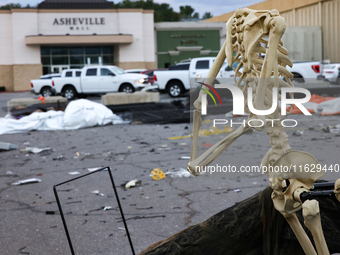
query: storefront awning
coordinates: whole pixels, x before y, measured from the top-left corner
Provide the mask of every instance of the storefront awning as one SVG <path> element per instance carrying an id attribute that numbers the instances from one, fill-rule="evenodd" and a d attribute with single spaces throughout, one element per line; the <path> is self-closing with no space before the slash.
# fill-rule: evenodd
<path id="1" fill-rule="evenodd" d="M 66 45 L 97 44 L 95 45 L 102 44 L 131 44 L 133 41 L 133 35 L 120 34 L 118 35 L 41 35 L 25 36 L 25 44 L 28 45 Z"/>

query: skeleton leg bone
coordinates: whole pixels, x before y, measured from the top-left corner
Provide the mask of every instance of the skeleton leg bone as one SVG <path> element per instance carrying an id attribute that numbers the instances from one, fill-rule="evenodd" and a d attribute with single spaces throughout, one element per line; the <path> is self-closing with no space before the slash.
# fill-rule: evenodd
<path id="1" fill-rule="evenodd" d="M 317 254 L 311 242 L 301 225 L 295 213 L 288 214 L 283 212 L 280 213 L 285 217 L 285 218 L 289 224 L 294 233 L 302 247 L 306 255 L 317 255 Z"/>
<path id="2" fill-rule="evenodd" d="M 311 231 L 316 247 L 318 254 L 319 255 L 328 255 L 330 254 L 324 237 L 322 228 L 320 215 L 319 204 L 317 200 L 306 200 L 302 205 L 302 210 L 304 219 L 305 219 L 304 223 L 307 228 Z"/>

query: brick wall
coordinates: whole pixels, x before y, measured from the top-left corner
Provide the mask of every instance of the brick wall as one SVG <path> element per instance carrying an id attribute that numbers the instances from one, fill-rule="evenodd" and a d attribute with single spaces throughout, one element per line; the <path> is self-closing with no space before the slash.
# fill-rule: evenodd
<path id="1" fill-rule="evenodd" d="M 13 65 L 13 90 L 16 91 L 29 90 L 31 89 L 30 84 L 30 80 L 33 79 L 39 79 L 42 74 L 42 65 L 40 64 L 23 64 L 21 65 Z"/>
<path id="2" fill-rule="evenodd" d="M 5 87 L 6 91 L 13 91 L 13 66 L 11 65 L 0 65 L 0 87 Z"/>

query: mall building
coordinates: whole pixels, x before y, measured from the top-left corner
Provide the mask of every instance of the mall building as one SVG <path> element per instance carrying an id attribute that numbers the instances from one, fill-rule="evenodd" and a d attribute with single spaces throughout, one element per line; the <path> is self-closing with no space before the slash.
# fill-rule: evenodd
<path id="1" fill-rule="evenodd" d="M 112 9 L 112 3 L 104 0 L 98 0 L 69 2 L 54 0 L 45 0 L 35 9 L 24 9 L 0 10 L 0 87 L 4 87 L 8 91 L 30 90 L 30 80 L 38 78 L 42 75 L 53 72 L 59 72 L 64 69 L 71 68 L 80 68 L 88 64 L 100 64 L 117 65 L 123 69 L 144 68 L 149 69 L 156 68 L 153 10 L 131 9 Z"/>

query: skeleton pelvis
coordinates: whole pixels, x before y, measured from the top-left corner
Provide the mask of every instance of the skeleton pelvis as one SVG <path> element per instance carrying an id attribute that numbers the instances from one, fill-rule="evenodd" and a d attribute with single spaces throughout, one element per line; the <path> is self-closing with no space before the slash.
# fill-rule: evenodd
<path id="1" fill-rule="evenodd" d="M 301 204 L 293 199 L 293 194 L 296 189 L 301 188 L 311 189 L 317 179 L 324 175 L 324 171 L 319 163 L 310 153 L 292 150 L 285 153 L 272 164 L 271 172 L 267 171 L 266 173 L 270 179 L 271 183 L 275 183 L 276 185 L 273 195 L 273 200 L 275 208 L 280 212 L 293 213 L 301 208 Z M 278 183 L 281 187 L 276 187 Z"/>

